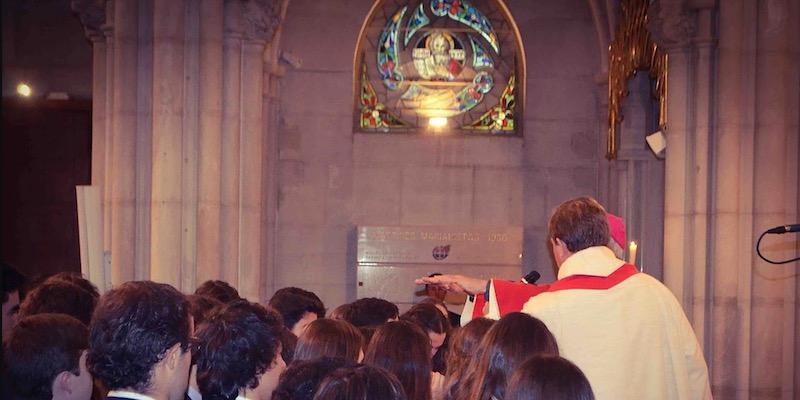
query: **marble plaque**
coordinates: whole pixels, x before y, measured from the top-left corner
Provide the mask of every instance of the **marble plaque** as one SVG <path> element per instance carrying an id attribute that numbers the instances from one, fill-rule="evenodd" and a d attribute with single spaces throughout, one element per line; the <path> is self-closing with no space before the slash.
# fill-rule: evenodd
<path id="1" fill-rule="evenodd" d="M 517 280 L 522 276 L 522 227 L 429 226 L 362 226 L 357 229 L 357 297 L 379 297 L 396 303 L 403 312 L 423 296 L 424 287 L 414 285 L 414 279 L 431 273 L 460 274 L 477 277 Z M 450 295 L 446 301 L 453 312 L 459 312 L 465 298 Z"/>
<path id="2" fill-rule="evenodd" d="M 420 263 L 469 265 L 521 265 L 522 228 L 518 227 L 435 226 L 360 226 L 357 232 L 357 260 L 359 264 L 391 263 L 396 264 L 420 264 Z"/>

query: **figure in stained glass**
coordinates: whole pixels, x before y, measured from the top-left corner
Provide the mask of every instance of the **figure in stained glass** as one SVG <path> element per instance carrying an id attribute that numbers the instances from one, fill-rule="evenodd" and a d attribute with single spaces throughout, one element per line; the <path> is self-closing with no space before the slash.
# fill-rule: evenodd
<path id="1" fill-rule="evenodd" d="M 422 78 L 430 80 L 453 80 L 462 72 L 465 57 L 465 53 L 460 44 L 453 37 L 448 31 L 434 31 L 430 35 L 426 36 L 412 52 L 413 64 L 417 72 Z"/>

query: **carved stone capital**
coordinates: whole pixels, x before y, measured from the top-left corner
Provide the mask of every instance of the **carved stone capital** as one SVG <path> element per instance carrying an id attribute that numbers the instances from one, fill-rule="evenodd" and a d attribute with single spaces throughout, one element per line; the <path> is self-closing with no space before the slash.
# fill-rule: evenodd
<path id="1" fill-rule="evenodd" d="M 690 46 L 697 30 L 696 21 L 696 12 L 691 10 L 685 0 L 656 0 L 649 6 L 648 17 L 648 28 L 657 44 L 668 51 L 675 49 L 686 48 Z"/>
<path id="2" fill-rule="evenodd" d="M 261 41 L 269 43 L 274 37 L 276 31 L 281 22 L 281 0 L 233 0 L 242 2 L 241 10 L 242 12 L 242 32 L 244 39 L 248 40 Z"/>
<path id="3" fill-rule="evenodd" d="M 71 0 L 71 7 L 72 11 L 77 14 L 84 28 L 86 37 L 93 41 L 100 40 L 104 37 L 103 30 L 103 26 L 106 21 L 106 6 L 107 0 Z"/>

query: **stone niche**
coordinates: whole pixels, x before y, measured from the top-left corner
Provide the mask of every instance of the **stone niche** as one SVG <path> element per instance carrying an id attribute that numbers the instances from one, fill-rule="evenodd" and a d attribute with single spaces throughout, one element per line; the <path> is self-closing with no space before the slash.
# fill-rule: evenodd
<path id="1" fill-rule="evenodd" d="M 416 278 L 438 272 L 444 274 L 458 274 L 486 278 L 499 278 L 517 280 L 522 276 L 522 247 L 523 231 L 521 227 L 468 226 L 359 226 L 357 230 L 357 298 L 378 297 L 394 302 L 403 312 L 424 296 L 424 286 L 414 286 L 412 282 Z M 460 312 L 466 296 L 449 295 L 445 300 L 453 311 Z"/>

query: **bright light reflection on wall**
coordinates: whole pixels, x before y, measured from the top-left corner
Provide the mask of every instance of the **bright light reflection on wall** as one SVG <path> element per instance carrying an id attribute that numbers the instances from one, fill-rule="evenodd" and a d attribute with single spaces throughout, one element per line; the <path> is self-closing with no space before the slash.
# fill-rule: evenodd
<path id="1" fill-rule="evenodd" d="M 434 117 L 429 119 L 429 126 L 436 128 L 443 127 L 447 125 L 447 118 L 443 117 Z"/>

